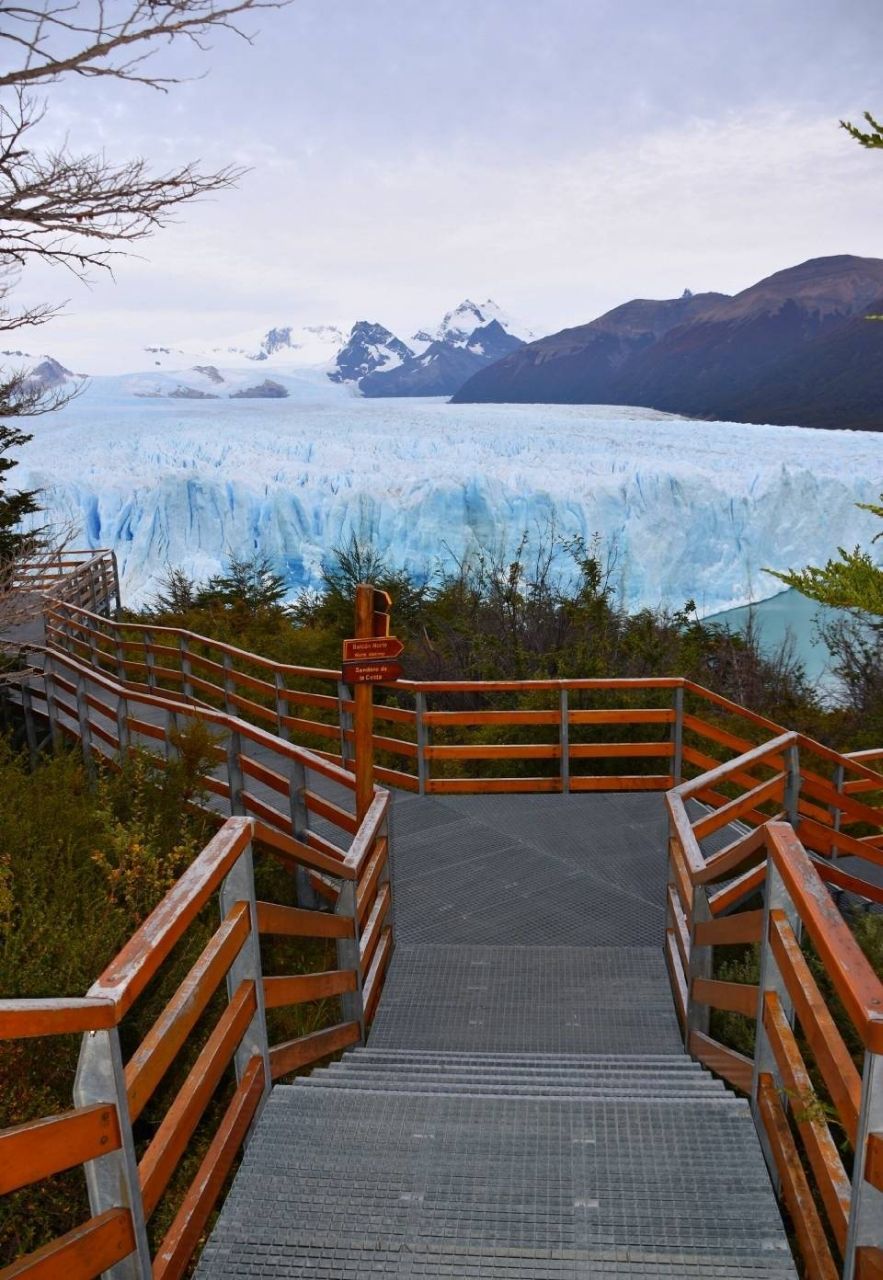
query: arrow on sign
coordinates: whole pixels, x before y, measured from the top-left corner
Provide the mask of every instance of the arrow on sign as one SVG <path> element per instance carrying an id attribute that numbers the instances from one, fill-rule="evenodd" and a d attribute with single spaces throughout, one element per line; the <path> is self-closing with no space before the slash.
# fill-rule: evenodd
<path id="1" fill-rule="evenodd" d="M 394 661 L 349 661 L 343 663 L 342 677 L 345 684 L 357 684 L 377 682 L 391 682 L 399 679 L 402 674 L 402 665 Z"/>
<path id="2" fill-rule="evenodd" d="M 400 656 L 404 650 L 404 645 L 399 639 L 393 636 L 382 636 L 377 637 L 358 639 L 348 639 L 343 641 L 343 663 L 373 661 L 390 661 Z"/>

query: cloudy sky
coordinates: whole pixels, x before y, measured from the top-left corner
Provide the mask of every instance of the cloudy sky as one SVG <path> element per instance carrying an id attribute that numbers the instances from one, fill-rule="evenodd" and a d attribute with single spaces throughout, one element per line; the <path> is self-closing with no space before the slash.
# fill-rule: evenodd
<path id="1" fill-rule="evenodd" d="M 585 321 L 631 296 L 676 296 L 685 288 L 736 291 L 778 268 L 827 253 L 882 255 L 883 155 L 859 149 L 836 124 L 869 108 L 883 116 L 883 7 L 876 0 L 465 0 L 298 0 L 287 10 L 259 15 L 254 45 L 219 35 L 208 54 L 181 51 L 157 66 L 198 77 L 167 95 L 112 82 L 50 87 L 47 135 L 121 159 L 142 153 L 159 168 L 197 157 L 208 167 L 234 161 L 251 167 L 238 190 L 186 209 L 179 224 L 158 234 L 107 278 L 84 289 L 63 272 L 34 269 L 21 281 L 21 298 L 68 300 L 66 316 L 29 340 L 85 373 L 137 368 L 144 344 L 258 333 L 275 324 L 376 319 L 406 336 L 462 299 L 491 297 L 544 332 Z"/>

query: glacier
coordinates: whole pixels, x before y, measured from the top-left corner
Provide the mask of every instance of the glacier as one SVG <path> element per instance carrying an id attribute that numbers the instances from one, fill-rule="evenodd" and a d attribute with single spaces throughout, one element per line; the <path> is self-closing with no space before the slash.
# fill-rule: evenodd
<path id="1" fill-rule="evenodd" d="M 15 484 L 41 490 L 42 522 L 75 531 L 73 542 L 117 551 L 126 604 L 147 602 L 169 565 L 202 579 L 224 567 L 230 554 L 266 553 L 285 575 L 292 593 L 320 582 L 322 564 L 353 535 L 374 545 L 391 565 L 419 575 L 481 549 L 506 552 L 525 531 L 534 545 L 552 528 L 560 538 L 599 536 L 616 549 L 615 583 L 626 606 L 680 606 L 691 597 L 705 614 L 774 594 L 778 584 L 762 571 L 820 562 L 841 546 L 870 545 L 875 522 L 854 503 L 876 499 L 883 485 L 883 435 L 687 420 L 645 409 L 600 406 L 454 405 L 431 399 L 369 400 L 314 376 L 280 377 L 290 391 L 288 400 L 173 400 L 144 392 L 169 386 L 168 374 L 157 371 L 133 377 L 96 378 L 62 411 L 33 421 L 34 439 L 20 450 Z"/>

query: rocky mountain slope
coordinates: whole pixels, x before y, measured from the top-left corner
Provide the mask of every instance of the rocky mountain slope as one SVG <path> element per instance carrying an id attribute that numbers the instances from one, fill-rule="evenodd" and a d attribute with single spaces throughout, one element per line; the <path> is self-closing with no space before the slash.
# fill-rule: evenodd
<path id="1" fill-rule="evenodd" d="M 883 260 L 841 255 L 809 261 L 779 272 L 734 296 L 704 294 L 663 302 L 638 300 L 617 308 L 589 324 L 529 344 L 471 378 L 454 397 L 455 402 L 532 402 L 633 404 L 692 416 L 755 422 L 883 430 L 883 324 L 865 318 L 883 311 Z"/>

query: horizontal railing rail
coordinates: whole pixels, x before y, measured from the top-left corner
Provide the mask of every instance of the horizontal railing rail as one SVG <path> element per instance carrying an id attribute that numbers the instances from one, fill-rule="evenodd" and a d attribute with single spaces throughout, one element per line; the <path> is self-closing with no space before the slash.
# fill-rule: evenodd
<path id="1" fill-rule="evenodd" d="M 750 1096 L 772 1175 L 791 1212 L 809 1277 L 877 1275 L 883 1131 L 877 1080 L 880 1027 L 876 979 L 834 903 L 837 894 L 873 907 L 883 904 L 883 752 L 838 753 L 686 678 L 399 682 L 380 691 L 374 740 L 377 781 L 420 793 L 665 790 L 670 822 L 665 952 L 684 1040 L 694 1057 Z M 354 920 L 363 1020 L 374 1014 L 392 944 L 386 798 L 378 795 L 361 829 L 341 799 L 292 781 L 291 755 L 312 744 L 310 767 L 352 797 L 353 697 L 337 671 L 278 663 L 184 630 L 110 622 L 80 608 L 54 603 L 47 614 L 47 691 L 55 728 L 111 753 L 133 738 L 173 743 L 170 728 L 189 716 L 219 727 L 224 735 L 216 770 L 205 781 L 218 809 L 250 814 L 280 856 L 311 852 L 308 888 L 345 907 Z M 761 957 L 757 982 L 722 980 L 714 966 L 721 949 L 753 947 Z M 814 974 L 819 964 L 862 1045 L 863 1060 L 853 1060 Z M 755 1056 L 736 1050 L 716 1028 L 720 1014 L 744 1020 L 756 1036 Z M 299 1065 L 300 1048 L 271 1051 L 271 1074 Z M 269 1007 L 299 988 L 287 980 L 265 988 Z M 296 923 L 270 904 L 257 904 L 263 923 Z M 833 1124 L 846 1136 L 842 1155 L 830 1131 Z M 335 988 L 348 980 L 339 973 L 320 979 Z"/>
<path id="2" fill-rule="evenodd" d="M 679 676 L 653 678 L 472 681 L 402 681 L 379 687 L 374 713 L 375 778 L 380 783 L 423 794 L 475 792 L 570 792 L 608 790 L 667 790 L 786 731 L 780 725 Z M 71 604 L 56 602 L 46 611 L 47 644 L 134 688 L 225 711 L 307 747 L 348 769 L 354 757 L 353 696 L 338 670 L 282 663 L 184 629 L 113 621 Z"/>
<path id="3" fill-rule="evenodd" d="M 71 550 L 53 551 L 52 553 L 16 563 L 8 584 L 11 591 L 41 594 L 54 603 L 86 610 L 101 620 L 120 609 L 120 586 L 116 553 L 110 549 L 86 550 Z"/>
<path id="4" fill-rule="evenodd" d="M 883 1107 L 877 1055 L 883 1042 L 883 988 L 830 896 L 832 887 L 869 904 L 883 903 L 877 868 L 883 864 L 883 853 L 874 843 L 883 829 L 883 811 L 852 798 L 850 787 L 883 792 L 883 777 L 858 759 L 843 757 L 796 733 L 783 733 L 671 790 L 666 799 L 670 817 L 669 872 L 665 952 L 678 1016 L 691 1054 L 734 1086 L 749 1093 L 772 1176 L 790 1212 L 808 1277 L 869 1276 L 883 1235 L 882 1196 L 866 1169 L 883 1135 Z M 853 1060 L 800 944 L 807 937 L 862 1046 L 864 1075 Z M 760 948 L 759 981 L 726 981 L 716 976 L 716 949 L 751 946 Z M 739 1015 L 757 1028 L 754 1056 L 749 1058 L 713 1033 L 713 1015 Z M 830 1126 L 846 1136 L 853 1168 L 851 1181 Z"/>
<path id="5" fill-rule="evenodd" d="M 63 1273 L 72 1279 L 99 1275 L 174 1277 L 184 1274 L 230 1171 L 273 1081 L 361 1041 L 377 1004 L 392 943 L 386 793 L 378 792 L 362 824 L 354 828 L 348 850 L 318 849 L 260 817 L 230 817 L 82 999 L 0 1000 L 0 1039 L 82 1033 L 83 1041 L 74 1089 L 75 1108 L 60 1115 L 32 1119 L 0 1133 L 0 1194 L 6 1194 L 70 1168 L 84 1166 L 92 1217 L 1 1273 L 4 1277 Z M 123 1060 L 119 1030 L 216 894 L 220 904 L 220 923 L 127 1060 Z M 257 900 L 252 859 L 259 848 L 285 864 L 321 873 L 335 901 L 334 911 Z M 226 1072 L 233 1068 L 236 1080 L 197 1170 L 158 1246 L 151 1253 L 146 1227 L 164 1196 Z M 143 1150 L 137 1154 L 136 1128 L 140 1115 L 169 1075 L 197 1024 L 209 1013 L 217 990 L 225 985 L 228 999 Z M 336 948 L 336 967 L 288 975 L 266 974 L 260 938 L 322 939 Z M 341 1011 L 335 1024 L 271 1045 L 267 1012 L 335 998 Z M 351 786 L 349 775 L 282 743 L 284 756 Z M 49 692 L 57 727 L 77 709 L 54 692 Z"/>

